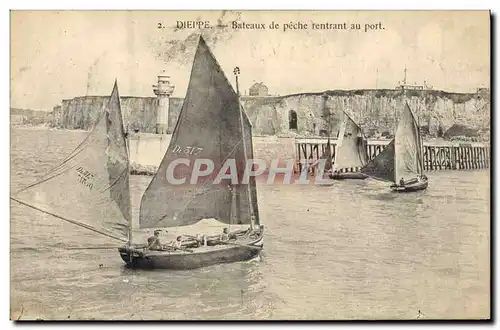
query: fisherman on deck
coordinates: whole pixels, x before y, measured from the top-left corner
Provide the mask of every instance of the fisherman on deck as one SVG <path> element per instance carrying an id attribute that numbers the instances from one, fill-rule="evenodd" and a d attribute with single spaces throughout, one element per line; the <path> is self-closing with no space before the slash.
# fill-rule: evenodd
<path id="1" fill-rule="evenodd" d="M 260 235 L 263 231 L 264 229 L 264 225 L 259 225 L 256 230 L 256 233 Z"/>
<path id="2" fill-rule="evenodd" d="M 148 238 L 148 246 L 147 248 L 151 250 L 161 250 L 162 247 L 159 238 L 160 230 L 155 230 L 154 233 L 154 235 Z"/>
<path id="3" fill-rule="evenodd" d="M 207 246 L 207 239 L 206 235 L 198 234 L 196 236 L 196 241 L 198 245 L 198 247 L 201 246 Z"/>
<path id="4" fill-rule="evenodd" d="M 176 240 L 171 243 L 171 246 L 177 249 L 181 249 L 182 247 L 182 236 L 178 236 Z"/>
<path id="5" fill-rule="evenodd" d="M 228 241 L 229 239 L 229 233 L 228 228 L 225 228 L 224 227 L 223 232 L 220 236 L 220 240 L 223 241 Z"/>

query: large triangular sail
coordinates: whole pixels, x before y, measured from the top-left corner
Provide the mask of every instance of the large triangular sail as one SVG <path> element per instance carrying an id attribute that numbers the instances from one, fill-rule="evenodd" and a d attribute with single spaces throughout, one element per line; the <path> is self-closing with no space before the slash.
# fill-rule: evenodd
<path id="1" fill-rule="evenodd" d="M 144 228 L 182 226 L 197 223 L 200 219 L 214 218 L 226 223 L 234 223 L 232 219 L 237 219 L 237 224 L 251 224 L 250 199 L 255 217 L 255 225 L 259 222 L 255 180 L 251 178 L 249 182 L 250 188 L 242 182 L 245 165 L 245 158 L 253 159 L 251 124 L 240 104 L 239 99 L 202 37 L 200 37 L 194 60 L 186 96 L 169 146 L 161 162 L 158 170 L 142 197 L 140 210 L 139 227 Z M 194 178 L 193 173 L 197 161 L 214 165 L 212 174 Z M 230 174 L 232 169 L 237 171 L 237 183 L 229 178 L 218 180 L 218 172 Z M 236 210 L 237 215 L 231 214 L 231 210 Z M 203 165 L 202 171 L 211 165 Z M 238 204 L 233 208 L 233 199 Z M 246 139 L 246 150 L 242 139 Z"/>
<path id="2" fill-rule="evenodd" d="M 394 182 L 394 167 L 395 149 L 394 147 L 395 143 L 393 139 L 376 157 L 365 165 L 360 171 L 362 173 L 373 178 L 380 180 Z"/>
<path id="3" fill-rule="evenodd" d="M 366 148 L 366 141 L 363 137 L 361 128 L 344 112 L 344 118 L 340 127 L 335 158 L 335 167 L 337 171 L 344 168 L 360 168 L 368 162 L 368 158 Z"/>
<path id="4" fill-rule="evenodd" d="M 422 154 L 418 125 L 407 103 L 406 102 L 401 114 L 395 136 L 395 176 L 396 180 L 400 180 L 402 178 L 405 180 L 412 179 L 421 174 L 422 174 Z"/>
<path id="5" fill-rule="evenodd" d="M 58 165 L 36 182 L 18 191 L 11 199 L 38 210 L 75 224 L 111 237 L 125 241 L 128 234 L 131 217 L 129 182 L 129 167 L 128 150 L 123 125 L 118 88 L 115 80 L 113 92 L 105 109 L 99 116 L 93 128 L 84 141 L 74 150 Z"/>

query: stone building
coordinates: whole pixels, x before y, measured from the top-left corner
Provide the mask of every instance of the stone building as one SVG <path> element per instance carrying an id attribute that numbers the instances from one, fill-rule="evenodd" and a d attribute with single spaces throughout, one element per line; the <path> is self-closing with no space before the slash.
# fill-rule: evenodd
<path id="1" fill-rule="evenodd" d="M 266 86 L 261 82 L 257 83 L 254 83 L 249 89 L 249 96 L 268 96 L 268 87 Z"/>

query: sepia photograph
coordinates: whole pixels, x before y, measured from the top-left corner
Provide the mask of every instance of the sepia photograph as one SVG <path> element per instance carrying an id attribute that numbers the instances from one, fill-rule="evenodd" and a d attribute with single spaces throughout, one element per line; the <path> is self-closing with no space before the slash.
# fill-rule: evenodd
<path id="1" fill-rule="evenodd" d="M 491 56 L 491 13 L 487 10 L 466 11 L 198 10 L 10 10 L 10 321 L 55 321 L 64 320 L 233 321 L 491 320 L 491 314 Z"/>

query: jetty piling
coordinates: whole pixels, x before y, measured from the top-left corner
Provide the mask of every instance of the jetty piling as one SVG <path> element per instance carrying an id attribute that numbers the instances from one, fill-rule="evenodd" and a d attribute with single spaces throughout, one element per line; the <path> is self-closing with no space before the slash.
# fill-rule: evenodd
<path id="1" fill-rule="evenodd" d="M 425 171 L 446 170 L 470 170 L 485 169 L 489 168 L 490 162 L 490 144 L 474 142 L 469 143 L 455 142 L 450 141 L 442 143 L 424 142 L 423 151 L 423 162 Z M 327 145 L 327 138 L 297 138 L 295 143 L 297 147 L 297 169 L 302 172 L 302 165 L 304 161 L 308 161 L 311 156 L 313 162 L 319 159 L 324 152 Z M 367 147 L 367 154 L 370 160 L 376 157 L 390 142 L 390 140 L 368 140 Z M 335 161 L 335 153 L 336 139 L 330 139 L 330 143 L 333 163 Z"/>

